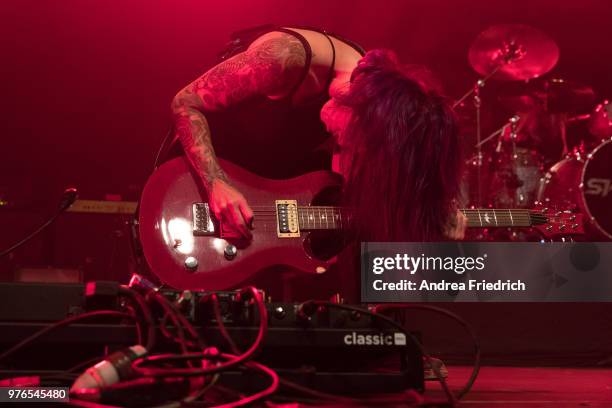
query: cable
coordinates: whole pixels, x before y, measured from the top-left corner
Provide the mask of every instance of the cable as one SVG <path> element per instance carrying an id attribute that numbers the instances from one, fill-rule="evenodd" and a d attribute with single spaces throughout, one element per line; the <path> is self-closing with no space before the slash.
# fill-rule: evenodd
<path id="1" fill-rule="evenodd" d="M 135 326 L 137 338 L 137 344 L 143 345 L 143 341 L 141 323 L 137 320 Z M 129 313 L 130 314 L 134 316 L 137 316 L 137 312 L 135 307 L 132 305 L 126 305 L 125 307 Z"/>
<path id="2" fill-rule="evenodd" d="M 411 309 L 432 311 L 446 316 L 458 322 L 466 331 L 471 338 L 474 346 L 474 360 L 472 372 L 465 386 L 457 393 L 457 399 L 460 399 L 468 393 L 473 385 L 479 373 L 481 361 L 481 354 L 480 345 L 477 337 L 469 324 L 459 316 L 445 309 L 430 305 L 412 304 L 386 304 L 384 305 L 378 305 L 374 308 L 374 312 L 389 310 L 402 310 Z"/>
<path id="3" fill-rule="evenodd" d="M 178 333 L 172 333 L 168 327 L 167 328 L 168 321 L 170 318 L 170 314 L 165 313 L 160 322 L 159 328 L 164 337 L 178 344 L 183 344 L 186 348 L 197 349 L 200 347 L 192 341 L 185 339 L 186 338 L 181 339 L 178 335 Z"/>
<path id="4" fill-rule="evenodd" d="M 248 350 L 225 363 L 210 368 L 200 369 L 164 369 L 148 368 L 142 367 L 143 364 L 176 361 L 210 359 L 214 359 L 221 355 L 217 349 L 212 347 L 206 349 L 201 353 L 192 353 L 180 355 L 168 354 L 163 354 L 138 358 L 132 364 L 135 371 L 144 376 L 162 377 L 177 376 L 200 376 L 220 372 L 241 364 L 250 359 L 263 343 L 267 331 L 268 323 L 267 310 L 259 293 L 255 287 L 247 287 L 242 293 L 248 293 L 255 299 L 259 313 L 260 325 L 257 338 Z"/>
<path id="5" fill-rule="evenodd" d="M 162 153 L 166 146 L 170 137 L 173 133 L 174 127 L 171 127 L 166 134 L 163 139 L 159 147 L 155 156 L 154 162 L 153 171 L 155 171 L 159 165 L 160 158 Z"/>
<path id="6" fill-rule="evenodd" d="M 187 397 L 182 400 L 183 403 L 188 403 L 193 402 L 200 398 L 214 386 L 215 386 L 220 377 L 220 373 L 216 373 L 212 378 L 210 382 L 205 386 L 204 387 L 193 394 Z"/>
<path id="7" fill-rule="evenodd" d="M 155 300 L 164 310 L 166 314 L 173 322 L 177 330 L 178 339 L 175 339 L 178 343 L 181 348 L 181 352 L 184 354 L 188 353 L 184 330 L 176 315 L 171 307 L 165 298 L 154 291 L 147 292 L 146 298 Z M 161 332 L 164 333 L 164 331 Z"/>
<path id="8" fill-rule="evenodd" d="M 78 371 L 91 366 L 98 362 L 105 359 L 106 355 L 102 356 L 97 356 L 89 359 L 85 361 L 81 362 L 66 370 L 64 372 L 72 375 L 74 371 Z M 73 374 L 77 376 L 80 374 Z"/>
<path id="9" fill-rule="evenodd" d="M 233 408 L 249 404 L 273 394 L 278 388 L 279 382 L 279 378 L 275 371 L 263 365 L 253 361 L 244 363 L 245 368 L 254 369 L 268 375 L 272 380 L 271 384 L 264 390 L 243 398 L 233 402 L 215 406 L 210 408 Z M 204 407 L 202 406 L 210 407 L 210 403 L 193 401 L 186 403 L 185 406 L 198 407 Z M 239 356 L 223 353 L 222 352 L 219 356 L 226 359 L 231 360 L 229 361 L 239 358 Z"/>
<path id="10" fill-rule="evenodd" d="M 245 366 L 252 369 L 256 369 L 268 375 L 272 380 L 272 382 L 270 386 L 264 390 L 242 399 L 234 402 L 217 406 L 214 408 L 231 408 L 246 405 L 273 394 L 278 388 L 279 382 L 279 378 L 275 371 L 263 365 L 253 361 L 248 361 L 250 362 L 245 363 Z"/>
<path id="11" fill-rule="evenodd" d="M 147 342 L 145 346 L 147 353 L 151 352 L 155 346 L 156 342 L 156 332 L 153 317 L 151 310 L 143 296 L 128 286 L 124 285 L 119 286 L 119 293 L 123 295 L 127 296 L 131 299 L 137 304 L 141 311 L 144 319 L 147 325 Z"/>
<path id="12" fill-rule="evenodd" d="M 104 316 L 109 317 L 116 317 L 129 318 L 135 321 L 137 320 L 135 316 L 125 313 L 113 311 L 94 311 L 85 313 L 65 319 L 44 328 L 23 340 L 0 355 L 0 361 L 15 353 L 17 351 L 41 337 L 49 332 L 64 326 L 66 326 L 78 321 L 96 317 L 100 317 Z"/>
<path id="13" fill-rule="evenodd" d="M 215 318 L 221 334 L 229 345 L 232 352 L 236 354 L 241 354 L 241 352 L 234 341 L 229 334 L 222 320 L 222 316 L 221 314 L 220 307 L 217 295 L 214 293 L 210 295 L 210 301 L 212 302 Z"/>
<path id="14" fill-rule="evenodd" d="M 183 315 L 176 307 L 175 305 L 156 291 L 150 291 L 148 296 L 152 296 L 165 310 L 170 316 L 179 331 L 179 337 L 181 336 L 180 332 L 183 332 L 183 327 L 190 334 L 197 343 L 197 344 L 200 349 L 204 349 L 206 346 L 204 342 L 193 326 Z M 184 336 L 183 339 L 184 342 Z"/>
<path id="15" fill-rule="evenodd" d="M 119 293 L 130 297 L 139 307 L 146 323 L 148 327 L 147 336 L 147 342 L 145 346 L 148 353 L 155 347 L 156 341 L 156 333 L 151 311 L 144 298 L 137 292 L 126 286 L 122 285 L 119 288 Z M 70 375 L 74 372 L 90 366 L 104 359 L 107 356 L 97 356 L 79 363 L 63 371 L 63 374 Z M 141 336 L 138 321 L 136 327 L 138 330 L 138 343 L 142 344 Z"/>

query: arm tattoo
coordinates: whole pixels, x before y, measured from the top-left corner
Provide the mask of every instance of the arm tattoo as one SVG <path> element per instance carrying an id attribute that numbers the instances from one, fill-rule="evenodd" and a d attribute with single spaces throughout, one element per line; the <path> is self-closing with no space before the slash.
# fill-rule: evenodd
<path id="1" fill-rule="evenodd" d="M 233 57 L 214 67 L 178 94 L 173 100 L 172 109 L 176 131 L 191 165 L 204 176 L 202 180 L 208 190 L 215 179 L 227 180 L 216 159 L 211 140 L 210 130 L 203 112 L 222 110 L 255 95 L 270 95 L 276 93 L 287 93 L 291 86 L 297 83 L 305 63 L 305 50 L 300 41 L 290 35 L 285 34 L 269 39 L 263 39 L 244 52 Z"/>

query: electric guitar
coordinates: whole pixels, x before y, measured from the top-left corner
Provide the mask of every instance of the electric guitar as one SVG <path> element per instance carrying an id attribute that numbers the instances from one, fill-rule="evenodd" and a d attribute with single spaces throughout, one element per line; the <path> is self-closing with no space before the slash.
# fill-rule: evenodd
<path id="1" fill-rule="evenodd" d="M 318 171 L 287 180 L 273 180 L 260 177 L 226 161 L 218 161 L 231 182 L 246 198 L 254 212 L 253 240 L 245 240 L 230 232 L 224 231 L 203 197 L 207 196 L 196 180 L 186 159 L 180 156 L 163 164 L 148 179 L 141 197 L 139 212 L 139 233 L 145 257 L 153 272 L 164 282 L 178 289 L 222 290 L 234 287 L 261 270 L 274 265 L 287 265 L 307 273 L 323 273 L 330 267 L 333 258 L 343 247 L 342 229 L 349 224 L 351 215 L 348 209 L 331 205 L 338 197 L 342 180 L 340 175 L 327 171 Z M 584 233 L 581 215 L 563 211 L 515 209 L 465 209 L 469 227 L 487 228 L 496 227 L 534 227 L 547 238 Z"/>

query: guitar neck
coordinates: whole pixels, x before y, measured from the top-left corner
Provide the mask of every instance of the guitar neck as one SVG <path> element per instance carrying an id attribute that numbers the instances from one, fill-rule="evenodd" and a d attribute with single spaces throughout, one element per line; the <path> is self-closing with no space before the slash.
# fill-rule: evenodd
<path id="1" fill-rule="evenodd" d="M 529 210 L 525 209 L 492 209 L 485 208 L 481 209 L 460 209 L 468 219 L 467 226 L 475 228 L 506 227 L 529 227 L 535 225 L 546 223 L 546 217 L 543 215 L 536 214 Z M 298 209 L 298 219 L 301 230 L 319 230 L 342 229 L 346 227 L 350 224 L 352 214 L 350 210 L 346 208 L 333 206 L 300 206 Z"/>
<path id="2" fill-rule="evenodd" d="M 300 230 L 333 230 L 344 229 L 350 225 L 352 215 L 350 210 L 344 207 L 330 206 L 298 206 L 298 219 Z"/>
<path id="3" fill-rule="evenodd" d="M 493 227 L 529 227 L 537 224 L 546 222 L 546 217 L 535 214 L 529 210 L 525 209 L 462 209 L 463 214 L 468 218 L 468 227 L 484 228 Z"/>

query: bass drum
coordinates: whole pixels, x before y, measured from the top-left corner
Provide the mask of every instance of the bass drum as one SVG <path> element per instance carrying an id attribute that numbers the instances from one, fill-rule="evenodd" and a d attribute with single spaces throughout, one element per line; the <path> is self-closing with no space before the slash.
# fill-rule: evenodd
<path id="1" fill-rule="evenodd" d="M 587 222 L 587 237 L 591 240 L 612 239 L 612 139 L 603 142 L 585 157 L 578 153 L 569 156 L 552 166 L 542 179 L 538 193 L 538 199 L 543 205 L 563 209 L 575 209 L 583 213 Z"/>

